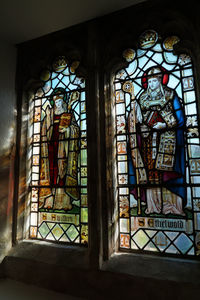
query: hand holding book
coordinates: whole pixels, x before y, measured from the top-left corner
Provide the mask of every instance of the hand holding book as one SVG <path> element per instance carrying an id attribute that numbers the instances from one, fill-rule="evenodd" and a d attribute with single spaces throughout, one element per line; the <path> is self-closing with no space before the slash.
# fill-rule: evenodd
<path id="1" fill-rule="evenodd" d="M 65 113 L 63 114 L 62 115 L 60 121 L 59 128 L 59 132 L 64 133 L 62 132 L 66 132 L 69 127 L 71 123 L 71 113 Z"/>

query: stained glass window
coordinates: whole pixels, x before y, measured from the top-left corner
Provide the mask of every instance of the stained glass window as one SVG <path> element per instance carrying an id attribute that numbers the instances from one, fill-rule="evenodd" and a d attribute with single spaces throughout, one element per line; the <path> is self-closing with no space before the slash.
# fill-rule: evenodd
<path id="1" fill-rule="evenodd" d="M 50 241 L 87 244 L 88 234 L 87 183 L 87 135 L 85 78 L 76 75 L 76 70 L 79 65 L 78 60 L 68 64 L 66 57 L 62 56 L 55 59 L 52 65 L 41 73 L 41 88 L 38 89 L 30 101 L 29 106 L 29 126 L 28 141 L 29 143 L 28 154 L 29 171 L 27 176 L 30 189 L 29 197 L 30 201 L 30 226 L 29 230 L 30 238 L 40 239 Z"/>
<path id="2" fill-rule="evenodd" d="M 123 58 L 127 63 L 126 67 L 117 72 L 114 79 L 115 93 L 115 105 L 117 172 L 119 218 L 119 245 L 121 249 L 130 249 L 146 252 L 150 251 L 170 255 L 185 255 L 192 256 L 200 254 L 200 147 L 197 105 L 197 99 L 195 91 L 195 79 L 193 73 L 193 66 L 191 57 L 184 53 L 176 55 L 174 49 L 180 38 L 173 35 L 163 39 L 155 30 L 146 30 L 139 38 L 135 49 L 126 49 L 123 53 Z"/>

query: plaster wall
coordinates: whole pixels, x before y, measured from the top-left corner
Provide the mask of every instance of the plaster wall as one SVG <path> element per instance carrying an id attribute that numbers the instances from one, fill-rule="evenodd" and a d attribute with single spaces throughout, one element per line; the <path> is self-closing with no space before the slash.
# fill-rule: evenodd
<path id="1" fill-rule="evenodd" d="M 11 245 L 11 235 L 12 213 L 12 207 L 13 187 L 12 189 L 14 163 L 12 158 L 13 158 L 15 149 L 14 145 L 15 135 L 15 107 L 16 103 L 15 94 L 15 82 L 16 60 L 16 51 L 15 47 L 1 40 L 0 47 L 0 116 L 0 261 L 5 255 L 5 254 Z"/>

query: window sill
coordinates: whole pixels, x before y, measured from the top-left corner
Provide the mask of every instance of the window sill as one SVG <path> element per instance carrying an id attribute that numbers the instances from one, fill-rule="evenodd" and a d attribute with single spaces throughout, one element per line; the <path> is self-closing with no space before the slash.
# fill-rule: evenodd
<path id="1" fill-rule="evenodd" d="M 166 280 L 170 281 L 200 284 L 200 261 L 189 259 L 162 257 L 150 255 L 139 254 L 131 253 L 118 253 L 113 254 L 109 261 L 104 262 L 101 269 L 104 271 L 108 271 L 116 273 L 120 273 L 135 276 L 133 277 L 148 278 L 162 280 Z"/>
<path id="2" fill-rule="evenodd" d="M 170 258 L 157 257 L 138 254 L 117 253 L 113 255 L 109 261 L 105 262 L 100 270 L 92 270 L 87 262 L 88 249 L 80 247 L 64 246 L 35 241 L 23 241 L 13 248 L 5 259 L 3 265 L 4 276 L 16 280 L 37 285 L 41 287 L 63 292 L 77 296 L 83 296 L 87 299 L 124 299 L 124 295 L 128 298 L 132 299 L 133 295 L 137 298 L 144 299 L 190 299 L 191 295 L 198 299 L 200 291 L 200 262 L 196 261 Z"/>
<path id="3" fill-rule="evenodd" d="M 45 263 L 64 267 L 76 269 L 89 269 L 88 248 L 80 246 L 64 245 L 57 244 L 48 242 L 33 240 L 23 240 L 13 247 L 7 255 L 9 257 L 21 259 L 25 259 L 37 262 Z"/>

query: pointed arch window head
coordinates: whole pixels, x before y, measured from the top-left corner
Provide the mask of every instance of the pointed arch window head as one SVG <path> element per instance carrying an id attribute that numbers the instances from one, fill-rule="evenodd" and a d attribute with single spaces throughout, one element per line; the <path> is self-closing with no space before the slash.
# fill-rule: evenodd
<path id="1" fill-rule="evenodd" d="M 127 49 L 123 52 L 123 56 L 127 63 L 127 67 L 120 70 L 116 73 L 114 82 L 115 88 L 117 164 L 117 176 L 119 212 L 119 242 L 120 248 L 175 255 L 192 256 L 200 254 L 200 148 L 197 106 L 192 60 L 187 54 L 174 54 L 174 45 L 178 43 L 180 39 L 174 35 L 163 39 L 153 30 L 147 30 L 139 37 L 137 49 Z"/>
<path id="2" fill-rule="evenodd" d="M 49 68 L 41 72 L 41 87 L 37 90 L 29 104 L 28 163 L 29 161 L 28 176 L 28 184 L 30 188 L 30 225 L 29 232 L 30 238 L 34 238 L 49 241 L 72 243 L 87 244 L 88 238 L 88 220 L 87 197 L 87 132 L 85 82 L 84 78 L 76 75 L 76 70 L 79 65 L 78 60 L 69 64 L 64 56 L 56 58 Z"/>

